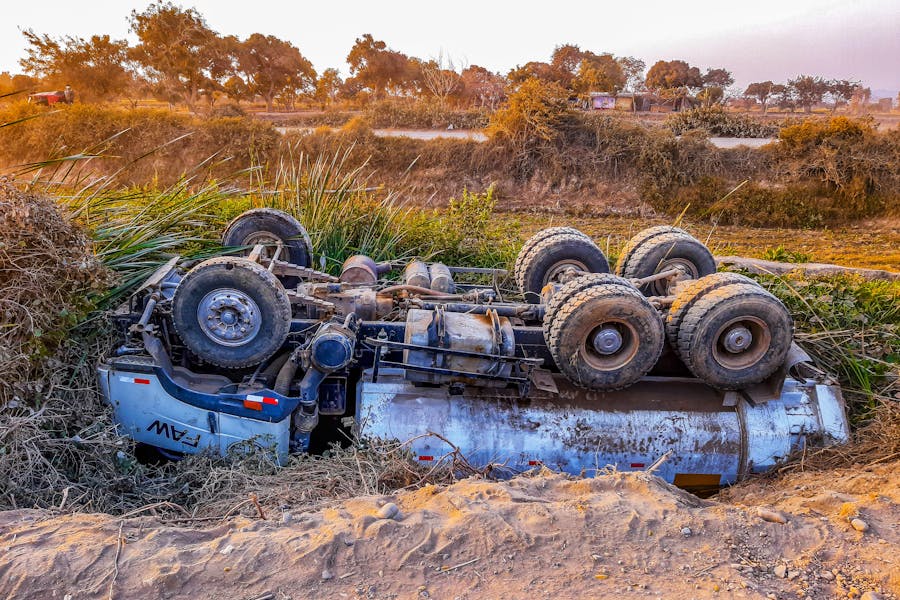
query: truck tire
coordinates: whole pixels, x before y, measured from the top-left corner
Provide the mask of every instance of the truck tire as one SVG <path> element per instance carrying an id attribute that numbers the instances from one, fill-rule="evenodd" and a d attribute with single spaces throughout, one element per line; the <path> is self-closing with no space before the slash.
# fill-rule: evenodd
<path id="1" fill-rule="evenodd" d="M 515 260 L 513 272 L 515 281 L 520 290 L 522 287 L 522 283 L 521 279 L 522 271 L 522 265 L 525 260 L 525 258 L 535 245 L 548 238 L 561 234 L 581 235 L 587 238 L 587 236 L 579 230 L 571 227 L 556 226 L 543 229 L 531 236 L 522 246 Z"/>
<path id="2" fill-rule="evenodd" d="M 728 272 L 717 272 L 693 281 L 685 282 L 684 286 L 677 291 L 674 301 L 669 308 L 665 321 L 667 339 L 673 347 L 677 346 L 677 336 L 682 322 L 689 309 L 693 307 L 696 302 L 712 290 L 728 285 L 739 283 L 757 285 L 752 279 L 738 273 Z"/>
<path id="3" fill-rule="evenodd" d="M 259 264 L 239 257 L 219 257 L 202 262 L 186 274 L 177 287 L 173 299 L 172 317 L 175 329 L 188 349 L 202 360 L 221 367 L 238 368 L 253 366 L 269 358 L 283 346 L 289 332 L 291 320 L 291 305 L 285 290 L 278 279 Z"/>
<path id="4" fill-rule="evenodd" d="M 676 350 L 682 360 L 694 375 L 714 387 L 725 390 L 741 389 L 764 380 L 773 374 L 783 365 L 793 339 L 793 321 L 786 307 L 774 296 L 755 284 L 737 283 L 717 288 L 705 294 L 687 311 L 678 330 Z"/>
<path id="5" fill-rule="evenodd" d="M 586 273 L 609 273 L 609 265 L 603 252 L 588 238 L 582 234 L 556 234 L 537 243 L 525 257 L 521 265 L 521 274 L 520 289 L 525 298 L 526 302 L 534 304 L 539 303 L 542 288 L 549 283 L 555 281 L 565 268 L 573 267 Z"/>
<path id="6" fill-rule="evenodd" d="M 697 279 L 716 272 L 716 265 L 714 257 L 707 247 L 687 233 L 671 232 L 655 236 L 639 245 L 630 256 L 623 270 L 623 276 L 631 279 L 644 278 L 675 267 L 683 271 L 683 276 L 678 280 Z M 668 280 L 656 280 L 639 287 L 646 296 L 668 296 L 674 283 Z"/>
<path id="7" fill-rule="evenodd" d="M 593 285 L 572 296 L 552 315 L 549 328 L 545 329 L 545 340 L 549 350 L 560 371 L 577 386 L 596 391 L 610 391 L 628 387 L 649 372 L 657 362 L 664 345 L 663 325 L 658 313 L 645 297 L 632 287 L 613 283 Z"/>
<path id="8" fill-rule="evenodd" d="M 227 247 L 252 246 L 259 243 L 274 244 L 280 241 L 285 246 L 280 259 L 305 267 L 311 267 L 313 257 L 311 240 L 305 228 L 292 216 L 282 211 L 269 208 L 258 208 L 246 211 L 231 221 L 222 236 L 222 245 Z M 252 248 L 246 248 L 244 255 L 249 254 Z M 270 256 L 274 249 L 268 248 L 267 250 Z"/>
<path id="9" fill-rule="evenodd" d="M 552 316 L 573 296 L 591 287 L 602 284 L 609 285 L 621 285 L 632 290 L 636 289 L 628 280 L 609 273 L 591 273 L 562 285 L 554 292 L 546 305 L 543 320 L 545 339 L 548 335 Z"/>
<path id="10" fill-rule="evenodd" d="M 631 256 L 638 247 L 648 240 L 663 234 L 670 233 L 687 233 L 686 231 L 677 227 L 666 225 L 660 225 L 647 228 L 639 232 L 627 241 L 621 252 L 618 259 L 616 269 L 616 274 L 620 276 L 624 276 L 624 270 Z"/>

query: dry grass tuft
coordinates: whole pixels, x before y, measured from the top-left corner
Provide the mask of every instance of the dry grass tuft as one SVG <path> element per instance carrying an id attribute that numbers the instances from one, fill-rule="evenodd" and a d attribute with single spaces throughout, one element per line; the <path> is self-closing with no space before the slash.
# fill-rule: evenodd
<path id="1" fill-rule="evenodd" d="M 8 180 L 0 178 L 0 303 L 0 380 L 5 383 L 0 389 L 0 405 L 7 404 L 15 395 L 40 393 L 31 376 L 35 368 L 39 368 L 65 337 L 68 329 L 91 308 L 87 298 L 90 292 L 104 288 L 110 282 L 107 273 L 91 253 L 88 239 L 79 229 L 62 217 L 56 204 L 51 200 L 20 193 Z"/>

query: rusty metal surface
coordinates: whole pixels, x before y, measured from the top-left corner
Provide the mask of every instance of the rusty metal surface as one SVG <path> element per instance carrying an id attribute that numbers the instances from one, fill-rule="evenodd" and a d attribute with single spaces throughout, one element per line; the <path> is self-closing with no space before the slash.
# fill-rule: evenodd
<path id="1" fill-rule="evenodd" d="M 515 355 L 515 336 L 509 318 L 488 314 L 471 314 L 413 309 L 408 312 L 405 331 L 405 343 L 421 346 L 429 346 L 469 352 L 510 357 Z M 504 377 L 510 377 L 512 365 L 508 362 L 502 363 L 482 357 L 474 357 L 440 354 L 419 350 L 405 350 L 403 362 L 422 367 L 436 367 L 460 372 L 491 373 Z M 445 383 L 457 379 L 437 374 L 411 371 L 407 373 L 409 380 L 432 383 Z M 499 385 L 506 384 L 500 380 Z"/>
<path id="2" fill-rule="evenodd" d="M 366 372 L 358 386 L 357 423 L 363 436 L 408 440 L 416 456 L 439 459 L 452 449 L 429 432 L 438 433 L 454 444 L 473 465 L 501 464 L 511 474 L 541 465 L 571 473 L 591 475 L 608 466 L 621 470 L 643 470 L 669 451 L 671 455 L 658 466 L 656 473 L 670 482 L 687 475 L 717 475 L 721 484 L 731 484 L 750 473 L 766 470 L 806 443 L 841 443 L 847 440 L 846 418 L 839 392 L 836 387 L 786 380 L 781 397 L 755 405 L 740 397 L 732 407 L 722 405 L 725 395 L 693 379 L 647 378 L 625 390 L 605 393 L 585 392 L 555 375 L 559 395 L 536 391 L 523 401 L 510 390 L 467 387 L 463 395 L 451 395 L 447 389 L 416 386 L 406 380 L 402 371 L 383 372 L 374 384 Z"/>

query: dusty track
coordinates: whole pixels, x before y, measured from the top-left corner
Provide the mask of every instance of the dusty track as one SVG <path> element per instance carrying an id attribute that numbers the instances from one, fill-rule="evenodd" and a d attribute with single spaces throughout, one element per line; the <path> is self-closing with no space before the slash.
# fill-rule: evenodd
<path id="1" fill-rule="evenodd" d="M 590 480 L 575 480 L 547 473 L 500 484 L 468 479 L 444 489 L 431 487 L 390 497 L 360 497 L 307 514 L 270 515 L 267 521 L 243 516 L 202 528 L 166 525 L 151 517 L 122 520 L 106 515 L 56 515 L 32 509 L 0 513 L 0 596 L 13 598 L 107 598 L 132 598 L 248 599 L 253 598 L 566 598 L 578 597 L 657 598 L 855 598 L 874 589 L 887 599 L 900 594 L 900 482 L 895 461 L 863 472 L 848 471 L 793 474 L 778 481 L 762 480 L 728 490 L 723 501 L 701 500 L 648 475 L 615 473 Z M 785 525 L 761 519 L 758 506 L 780 511 L 788 518 Z M 384 502 L 396 502 L 400 513 L 394 518 L 378 518 Z M 857 513 L 870 527 L 865 533 L 852 529 L 848 517 Z M 125 543 L 117 550 L 119 530 Z"/>

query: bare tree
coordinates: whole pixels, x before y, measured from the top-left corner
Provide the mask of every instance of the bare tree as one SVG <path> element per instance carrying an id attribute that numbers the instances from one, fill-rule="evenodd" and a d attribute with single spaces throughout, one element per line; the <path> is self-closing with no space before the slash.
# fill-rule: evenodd
<path id="1" fill-rule="evenodd" d="M 421 69 L 424 86 L 438 99 L 441 106 L 445 106 L 447 99 L 460 85 L 462 67 L 458 72 L 455 62 L 449 54 L 445 57 L 443 51 L 440 51 L 437 57 L 423 63 Z"/>

